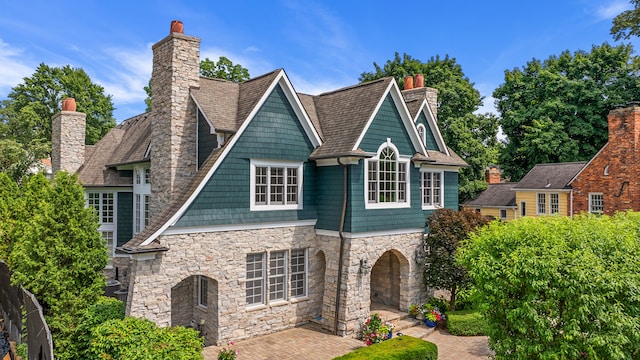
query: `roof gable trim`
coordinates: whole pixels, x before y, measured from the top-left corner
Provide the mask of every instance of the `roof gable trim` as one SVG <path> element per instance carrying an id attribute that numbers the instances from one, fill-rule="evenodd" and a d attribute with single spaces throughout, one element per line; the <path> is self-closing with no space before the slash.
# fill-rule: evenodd
<path id="1" fill-rule="evenodd" d="M 430 129 L 436 140 L 438 147 L 440 151 L 450 157 L 450 154 L 438 126 L 433 113 L 426 99 L 424 99 L 420 107 L 420 110 L 418 111 L 414 120 L 414 125 L 418 119 L 421 113 L 424 112 Z"/>

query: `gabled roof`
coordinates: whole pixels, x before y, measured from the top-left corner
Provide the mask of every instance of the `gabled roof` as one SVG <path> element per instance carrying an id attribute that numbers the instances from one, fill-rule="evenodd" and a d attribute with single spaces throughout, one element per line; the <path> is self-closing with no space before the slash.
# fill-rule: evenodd
<path id="1" fill-rule="evenodd" d="M 223 132 L 235 132 L 237 128 L 238 98 L 240 88 L 239 84 L 230 81 L 218 79 L 213 79 L 200 77 L 200 88 L 195 89 L 191 89 L 191 95 L 197 106 L 201 109 L 203 114 L 209 123 L 215 130 Z"/>
<path id="2" fill-rule="evenodd" d="M 144 113 L 124 121 L 110 131 L 96 144 L 85 148 L 85 162 L 77 173 L 80 180 L 84 186 L 115 186 L 132 185 L 131 177 L 122 177 L 114 167 L 116 165 L 144 162 L 149 161 L 147 154 L 151 136 L 151 122 L 149 113 Z"/>
<path id="3" fill-rule="evenodd" d="M 569 186 L 579 177 L 582 172 L 586 170 L 593 161 L 597 158 L 601 156 L 601 154 L 605 152 L 609 144 L 609 142 L 607 142 L 587 163 L 580 169 L 580 171 L 576 173 L 573 177 L 568 183 Z"/>
<path id="4" fill-rule="evenodd" d="M 551 189 L 560 190 L 569 188 L 569 183 L 576 174 L 582 169 L 586 162 L 569 162 L 567 163 L 562 163 L 540 164 L 535 165 L 513 188 L 515 190 L 547 190 Z"/>
<path id="5" fill-rule="evenodd" d="M 465 203 L 465 206 L 488 207 L 516 207 L 516 193 L 511 189 L 518 183 L 501 183 L 499 184 L 489 184 L 486 190 L 480 193 L 478 197 Z"/>

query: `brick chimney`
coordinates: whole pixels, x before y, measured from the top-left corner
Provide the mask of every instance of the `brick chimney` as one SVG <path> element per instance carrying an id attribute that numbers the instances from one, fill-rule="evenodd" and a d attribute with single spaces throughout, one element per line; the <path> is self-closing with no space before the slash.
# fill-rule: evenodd
<path id="1" fill-rule="evenodd" d="M 190 99 L 190 88 L 199 86 L 199 62 L 200 38 L 184 35 L 182 22 L 172 21 L 170 34 L 153 46 L 152 97 L 151 123 L 152 129 L 151 156 L 151 216 L 156 215 L 170 204 L 180 190 L 184 188 L 196 171 L 196 106 Z"/>
<path id="2" fill-rule="evenodd" d="M 437 121 L 437 112 L 438 90 L 434 88 L 424 87 L 424 76 L 421 74 L 417 74 L 412 82 L 413 84 L 413 88 L 407 89 L 406 86 L 402 93 L 406 103 L 407 102 L 417 100 L 426 99 L 429 106 L 434 116 Z M 408 82 L 405 78 L 405 84 Z"/>
<path id="3" fill-rule="evenodd" d="M 488 185 L 489 184 L 500 184 L 501 182 L 501 173 L 499 167 L 496 165 L 490 165 L 486 168 L 485 173 L 485 179 Z"/>
<path id="4" fill-rule="evenodd" d="M 86 114 L 75 111 L 75 100 L 71 98 L 67 98 L 64 103 L 63 110 L 52 117 L 52 151 L 51 155 L 52 161 L 52 173 L 54 174 L 60 170 L 72 173 L 76 172 L 83 164 L 85 159 L 86 116 Z M 73 106 L 67 105 L 73 102 Z"/>

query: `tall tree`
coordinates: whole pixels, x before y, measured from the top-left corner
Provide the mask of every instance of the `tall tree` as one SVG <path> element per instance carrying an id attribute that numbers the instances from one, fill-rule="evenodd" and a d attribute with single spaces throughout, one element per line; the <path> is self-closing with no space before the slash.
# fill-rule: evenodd
<path id="1" fill-rule="evenodd" d="M 92 82 L 84 70 L 67 65 L 63 67 L 52 67 L 41 63 L 31 77 L 24 78 L 24 82 L 13 88 L 8 97 L 0 106 L 0 136 L 14 139 L 22 144 L 28 144 L 35 140 L 51 141 L 51 117 L 60 110 L 61 102 L 65 97 L 75 97 L 78 110 L 87 114 L 87 127 L 86 144 L 94 144 L 116 124 L 112 114 L 114 108 L 110 95 L 105 95 L 103 87 Z"/>
<path id="2" fill-rule="evenodd" d="M 63 172 L 58 172 L 53 182 L 47 179 L 41 173 L 24 180 L 10 202 L 17 210 L 11 217 L 12 227 L 1 228 L 0 238 L 7 238 L 12 241 L 8 262 L 12 272 L 12 283 L 23 286 L 34 294 L 42 306 L 44 315 L 51 329 L 57 358 L 66 359 L 78 358 L 71 354 L 67 356 L 63 355 L 75 337 L 74 329 L 84 310 L 90 305 L 95 303 L 105 284 L 103 271 L 108 259 L 105 243 L 98 230 L 98 220 L 92 209 L 85 207 L 84 191 L 76 176 Z M 7 176 L 0 172 L 0 183 L 7 183 Z M 3 197 L 11 194 L 0 193 Z"/>
<path id="3" fill-rule="evenodd" d="M 235 64 L 229 59 L 221 55 L 216 63 L 208 58 L 200 61 L 200 75 L 205 77 L 222 79 L 237 82 L 245 81 L 250 79 L 249 71 L 240 64 Z M 148 85 L 143 88 L 147 94 L 147 98 L 145 99 L 146 109 L 147 112 L 151 111 L 151 100 L 152 92 L 151 81 L 150 79 Z"/>
<path id="4" fill-rule="evenodd" d="M 484 169 L 488 164 L 496 162 L 500 144 L 497 139 L 498 125 L 496 117 L 489 114 L 473 114 L 482 104 L 482 98 L 472 82 L 465 76 L 461 66 L 457 63 L 455 58 L 435 56 L 425 63 L 410 56 L 405 53 L 401 56 L 396 52 L 393 60 L 388 60 L 382 67 L 374 63 L 374 72 L 363 72 L 359 78 L 361 82 L 369 81 L 384 77 L 391 76 L 395 78 L 401 88 L 404 86 L 404 77 L 420 73 L 424 75 L 425 85 L 438 89 L 438 122 L 444 139 L 448 146 L 465 159 L 470 166 L 462 170 L 460 176 L 460 200 L 465 201 L 486 188 L 484 180 Z"/>
<path id="5" fill-rule="evenodd" d="M 640 36 L 640 0 L 630 0 L 630 2 L 633 6 L 633 9 L 624 11 L 613 19 L 613 25 L 610 31 L 616 41 L 623 39 L 629 39 L 633 36 Z"/>
<path id="6" fill-rule="evenodd" d="M 631 45 L 612 46 L 605 43 L 599 46 L 594 45 L 590 52 L 578 51 L 573 54 L 566 50 L 559 56 L 551 56 L 542 62 L 533 58 L 525 67 L 505 71 L 505 82 L 494 91 L 498 111 L 501 115 L 500 124 L 508 142 L 500 156 L 500 163 L 506 175 L 517 181 L 536 164 L 588 160 L 607 142 L 607 113 L 616 106 L 640 98 L 640 88 L 638 84 L 639 59 L 633 55 Z"/>

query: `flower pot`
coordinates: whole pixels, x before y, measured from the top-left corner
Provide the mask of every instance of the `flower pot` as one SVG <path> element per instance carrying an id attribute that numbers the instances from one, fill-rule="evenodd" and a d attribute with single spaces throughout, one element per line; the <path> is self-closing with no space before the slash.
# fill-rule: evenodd
<path id="1" fill-rule="evenodd" d="M 424 315 L 422 313 L 418 313 L 416 316 L 416 319 L 420 320 L 424 320 Z"/>
<path id="2" fill-rule="evenodd" d="M 436 321 L 432 321 L 428 319 L 426 319 L 424 320 L 427 327 L 431 328 L 435 327 L 437 323 Z"/>
<path id="3" fill-rule="evenodd" d="M 74 98 L 67 98 L 62 101 L 62 111 L 76 111 L 76 103 Z"/>
<path id="4" fill-rule="evenodd" d="M 393 333 L 394 332 L 390 331 L 387 336 L 387 339 L 391 339 L 393 335 Z"/>

